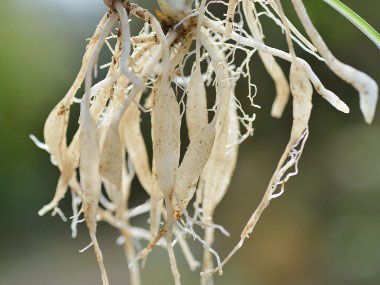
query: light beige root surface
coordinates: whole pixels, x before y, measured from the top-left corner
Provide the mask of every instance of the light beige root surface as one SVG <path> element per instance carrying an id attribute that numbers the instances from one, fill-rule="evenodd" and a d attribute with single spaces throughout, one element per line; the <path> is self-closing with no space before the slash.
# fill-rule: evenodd
<path id="1" fill-rule="evenodd" d="M 69 91 L 48 116 L 44 129 L 44 144 L 31 136 L 37 146 L 49 152 L 52 163 L 58 167 L 60 174 L 53 200 L 39 211 L 40 216 L 50 211 L 66 219 L 58 204 L 71 189 L 73 214 L 71 218 L 72 237 L 77 237 L 77 228 L 85 219 L 91 241 L 94 248 L 104 285 L 109 284 L 105 266 L 108 256 L 104 260 L 97 238 L 97 223 L 103 221 L 117 229 L 120 234 L 117 243 L 123 246 L 130 272 L 129 284 L 138 285 L 142 283 L 140 264 L 144 265 L 150 252 L 157 247 L 166 249 L 175 285 L 181 284 L 180 269 L 177 262 L 175 247 L 179 246 L 192 272 L 201 266 L 201 285 L 213 284 L 212 275 L 217 272 L 222 273 L 223 268 L 250 235 L 270 202 L 283 194 L 286 182 L 298 172 L 298 163 L 309 135 L 309 125 L 314 90 L 340 112 L 349 113 L 349 108 L 339 97 L 324 86 L 310 64 L 296 54 L 297 46 L 321 60 L 335 73 L 358 90 L 361 109 L 367 123 L 371 123 L 375 112 L 378 93 L 377 83 L 364 73 L 340 62 L 334 57 L 312 23 L 301 0 L 291 0 L 311 42 L 293 25 L 285 14 L 280 0 L 236 0 L 224 1 L 158 0 L 161 10 L 156 17 L 145 8 L 126 0 L 103 1 L 110 9 L 100 22 L 86 49 L 78 75 Z M 254 134 L 255 112 L 255 96 L 263 96 L 255 85 L 255 75 L 250 70 L 256 51 L 274 82 L 276 95 L 271 112 L 273 117 L 281 118 L 289 99 L 292 99 L 293 121 L 289 141 L 259 204 L 243 229 L 238 243 L 223 260 L 214 247 L 215 230 L 229 237 L 228 231 L 214 222 L 214 213 L 228 190 L 237 161 L 239 145 Z M 261 25 L 262 16 L 272 19 L 275 26 L 283 31 L 288 45 L 288 52 L 266 45 L 264 31 Z M 136 178 L 149 197 L 148 201 L 134 208 L 129 207 L 130 192 L 137 191 L 131 182 Z M 80 104 L 79 125 L 69 126 L 70 110 L 74 104 Z M 188 242 L 189 238 L 198 242 L 203 248 L 202 260 L 198 261 Z M 93 84 L 93 72 L 99 66 L 108 69 L 106 77 Z M 113 54 L 109 62 L 100 62 L 99 54 L 104 45 Z M 130 21 L 141 21 L 145 27 L 135 34 L 130 29 Z M 289 63 L 289 79 L 285 77 L 284 67 L 279 67 L 279 58 Z M 223 17 L 214 16 L 212 7 L 220 7 L 226 11 Z M 77 127 L 73 140 L 67 143 L 67 129 Z M 146 225 L 135 225 L 135 217 L 142 215 L 146 218 Z M 247 94 L 235 92 L 240 84 L 248 84 Z M 85 93 L 81 98 L 75 97 L 84 82 Z M 148 141 L 142 126 L 151 125 Z M 140 241 L 145 247 L 139 250 L 135 247 Z"/>

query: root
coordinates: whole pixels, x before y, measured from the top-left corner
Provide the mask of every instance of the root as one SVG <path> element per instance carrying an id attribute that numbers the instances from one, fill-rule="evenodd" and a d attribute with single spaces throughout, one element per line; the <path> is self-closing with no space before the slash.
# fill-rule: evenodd
<path id="1" fill-rule="evenodd" d="M 93 245 L 104 285 L 109 283 L 96 236 L 97 223 L 102 220 L 121 232 L 116 244 L 122 244 L 130 270 L 130 284 L 141 285 L 139 259 L 144 264 L 150 252 L 156 245 L 166 248 L 175 285 L 181 284 L 174 248 L 178 242 L 192 271 L 201 266 L 192 253 L 185 238 L 191 237 L 204 247 L 201 285 L 213 285 L 213 273 L 222 274 L 223 267 L 240 248 L 253 231 L 260 217 L 271 201 L 285 193 L 284 186 L 290 178 L 298 173 L 298 163 L 308 136 L 308 126 L 311 113 L 313 88 L 340 112 L 349 113 L 349 108 L 339 97 L 325 87 L 307 62 L 296 55 L 295 44 L 326 63 L 337 75 L 355 87 L 359 91 L 361 109 L 367 123 L 372 122 L 377 102 L 378 86 L 369 76 L 338 61 L 331 53 L 313 25 L 301 0 L 291 0 L 311 40 L 312 44 L 295 28 L 285 15 L 280 0 L 197 0 L 193 11 L 193 0 L 158 0 L 162 9 L 157 18 L 148 10 L 126 0 L 104 0 L 109 10 L 100 23 L 87 47 L 80 70 L 70 90 L 51 112 L 45 124 L 43 143 L 30 136 L 36 145 L 50 154 L 51 160 L 61 173 L 53 200 L 39 211 L 40 216 L 49 211 L 67 221 L 58 205 L 70 187 L 73 213 L 71 222 L 72 238 L 77 237 L 77 225 L 85 220 L 91 237 L 91 243 L 85 250 Z M 229 237 L 228 232 L 221 226 L 213 223 L 213 214 L 228 189 L 237 161 L 238 145 L 254 134 L 255 112 L 255 96 L 259 94 L 250 67 L 257 51 L 275 85 L 277 94 L 272 109 L 272 116 L 281 117 L 291 93 L 293 98 L 293 125 L 288 143 L 261 201 L 242 231 L 240 240 L 223 261 L 212 247 L 216 230 Z M 269 17 L 285 32 L 289 52 L 264 45 L 264 33 L 260 21 L 262 15 Z M 134 174 L 150 197 L 149 201 L 133 209 L 127 209 Z M 80 103 L 80 124 L 69 146 L 66 136 L 70 121 L 70 108 L 73 103 Z M 101 69 L 108 68 L 106 77 L 93 86 L 93 71 L 97 75 L 99 53 L 105 44 L 112 55 L 107 64 L 99 63 Z M 131 218 L 150 213 L 150 229 L 132 226 Z M 241 81 L 247 82 L 248 90 L 245 100 L 252 110 L 248 112 L 236 94 Z M 133 16 L 143 21 L 144 27 L 138 35 L 132 37 L 129 22 Z M 141 127 L 149 115 L 152 144 L 146 142 Z M 291 62 L 289 83 L 275 57 Z M 213 14 L 210 5 L 224 6 L 228 12 L 220 18 Z M 189 216 L 189 205 L 195 194 L 194 217 Z M 85 91 L 81 99 L 74 97 L 84 81 Z M 119 19 L 118 33 L 111 32 Z M 149 241 L 143 250 L 139 241 Z M 185 121 L 188 135 L 183 134 Z M 216 97 L 208 89 L 215 89 Z M 161 216 L 165 222 L 161 229 Z M 261 11 L 255 11 L 258 4 Z M 107 195 L 102 193 L 103 185 Z"/>
<path id="2" fill-rule="evenodd" d="M 98 244 L 97 239 L 95 233 L 90 233 L 90 235 L 94 248 L 96 256 L 101 272 L 102 277 L 103 285 L 109 285 L 109 283 L 105 267 L 104 266 L 102 253 Z"/>
<path id="3" fill-rule="evenodd" d="M 270 201 L 278 195 L 273 195 L 279 184 L 283 187 L 290 177 L 294 175 L 298 172 L 298 162 L 301 156 L 305 144 L 308 136 L 308 129 L 306 129 L 303 134 L 301 138 L 296 141 L 290 141 L 278 164 L 276 171 L 272 177 L 268 187 L 265 193 L 263 198 L 255 211 L 252 215 L 241 234 L 241 238 L 239 242 L 223 261 L 215 268 L 206 272 L 201 272 L 201 276 L 206 276 L 211 275 L 217 272 L 221 275 L 223 274 L 223 267 L 242 246 L 245 240 L 253 231 L 261 215 L 264 211 L 269 205 Z M 286 172 L 295 165 L 296 171 L 283 177 Z M 284 162 L 288 159 L 287 163 Z"/>
<path id="4" fill-rule="evenodd" d="M 128 264 L 131 264 L 130 269 L 130 277 L 131 285 L 139 285 L 141 284 L 141 280 L 140 269 L 138 265 L 139 264 L 133 263 L 135 264 L 131 263 L 136 259 L 136 252 L 135 247 L 133 243 L 133 239 L 131 234 L 129 231 L 123 230 L 121 231 L 123 238 L 124 236 L 124 249 L 125 255 L 127 259 Z"/>
<path id="5" fill-rule="evenodd" d="M 291 0 L 301 21 L 313 43 L 317 48 L 319 52 L 325 60 L 328 67 L 337 75 L 342 79 L 353 86 L 359 92 L 360 100 L 360 107 L 366 121 L 369 125 L 373 120 L 377 104 L 378 96 L 378 85 L 374 80 L 364 73 L 355 69 L 354 68 L 339 61 L 331 52 L 313 24 L 303 4 L 302 0 Z"/>

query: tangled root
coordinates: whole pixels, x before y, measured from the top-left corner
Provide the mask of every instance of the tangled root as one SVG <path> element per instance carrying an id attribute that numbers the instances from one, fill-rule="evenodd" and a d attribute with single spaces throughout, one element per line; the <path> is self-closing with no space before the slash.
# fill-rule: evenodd
<path id="1" fill-rule="evenodd" d="M 219 272 L 252 232 L 262 213 L 273 199 L 281 196 L 287 181 L 298 172 L 298 163 L 308 137 L 312 103 L 313 88 L 338 110 L 348 114 L 349 108 L 337 95 L 325 88 L 308 63 L 297 56 L 293 46 L 295 43 L 324 62 L 340 77 L 354 86 L 360 94 L 360 105 L 366 121 L 370 124 L 374 115 L 378 93 L 377 84 L 368 75 L 338 61 L 331 53 L 313 25 L 301 0 L 291 0 L 311 41 L 310 43 L 287 19 L 279 0 L 265 0 L 196 1 L 196 8 L 190 0 L 158 0 L 162 9 L 158 19 L 147 10 L 125 0 L 103 0 L 110 9 L 100 22 L 86 49 L 81 68 L 70 90 L 49 115 L 44 128 L 45 144 L 32 137 L 37 146 L 49 152 L 53 163 L 61 173 L 53 200 L 39 211 L 40 216 L 50 211 L 65 219 L 58 205 L 70 188 L 72 196 L 72 236 L 77 237 L 77 226 L 83 213 L 102 274 L 103 284 L 109 284 L 102 254 L 96 238 L 97 222 L 103 221 L 118 229 L 121 236 L 117 242 L 123 245 L 131 273 L 131 284 L 141 284 L 138 260 L 146 260 L 150 251 L 157 245 L 167 249 L 175 283 L 180 285 L 180 275 L 173 248 L 178 242 L 192 271 L 201 265 L 194 257 L 185 239 L 189 236 L 200 242 L 204 248 L 201 284 L 212 284 L 212 274 Z M 275 84 L 276 95 L 271 114 L 279 119 L 292 93 L 293 105 L 293 122 L 289 142 L 259 205 L 242 231 L 240 241 L 223 261 L 212 247 L 215 229 L 229 235 L 222 226 L 213 224 L 213 214 L 226 192 L 236 165 L 239 144 L 253 135 L 256 116 L 254 98 L 258 92 L 248 66 L 256 51 Z M 264 32 L 259 20 L 264 16 L 270 18 L 285 31 L 289 53 L 264 44 Z M 136 177 L 150 197 L 149 201 L 135 209 L 127 209 L 132 180 Z M 92 72 L 97 69 L 98 55 L 105 44 L 113 52 L 111 61 L 100 66 L 108 69 L 107 77 L 92 85 Z M 151 162 L 141 130 L 141 111 L 151 114 L 153 153 Z M 66 139 L 71 106 L 76 103 L 82 104 L 78 130 L 69 144 Z M 234 88 L 245 81 L 248 85 L 248 98 L 251 104 L 251 110 L 243 109 Z M 131 226 L 131 218 L 150 212 L 150 229 Z M 130 17 L 144 22 L 146 27 L 137 35 L 132 37 L 129 27 Z M 185 140 L 181 134 L 184 114 L 190 142 L 184 155 L 180 158 L 180 149 Z M 276 61 L 276 56 L 291 63 L 289 81 Z M 219 18 L 211 12 L 214 5 L 226 9 L 226 18 Z M 138 252 L 135 245 L 138 240 L 148 241 L 148 246 Z M 82 98 L 74 97 L 84 81 L 85 93 Z M 193 229 L 198 226 L 205 231 L 203 238 Z M 195 53 L 190 72 L 185 67 Z M 217 93 L 214 99 L 207 89 L 213 87 Z M 238 61 L 235 53 L 244 53 L 244 60 Z M 193 199 L 194 217 L 188 212 Z M 112 32 L 118 22 L 118 33 Z M 161 220 L 166 221 L 160 229 Z M 195 49 L 190 48 L 195 40 Z M 76 178 L 79 169 L 80 181 Z M 209 108 L 210 102 L 216 102 Z"/>

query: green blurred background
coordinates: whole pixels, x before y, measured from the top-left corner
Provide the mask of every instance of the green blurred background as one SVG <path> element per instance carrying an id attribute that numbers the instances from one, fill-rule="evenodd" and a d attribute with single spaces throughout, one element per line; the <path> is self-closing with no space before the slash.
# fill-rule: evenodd
<path id="1" fill-rule="evenodd" d="M 90 243 L 85 226 L 81 225 L 78 239 L 71 239 L 70 225 L 48 215 L 39 218 L 37 211 L 52 198 L 59 172 L 50 163 L 48 154 L 36 148 L 27 135 L 33 134 L 41 139 L 44 122 L 50 111 L 69 88 L 79 68 L 86 41 L 106 10 L 101 0 L 28 0 L 0 0 L 0 159 L 1 194 L 0 199 L 0 284 L 100 284 L 101 280 L 93 250 L 81 254 L 77 251 Z M 310 137 L 300 163 L 300 174 L 289 181 L 282 197 L 273 201 L 262 217 L 251 237 L 225 268 L 223 277 L 216 276 L 216 284 L 380 284 L 380 113 L 371 126 L 365 124 L 360 113 L 357 92 L 335 76 L 326 66 L 299 49 L 300 56 L 308 59 L 324 84 L 342 98 L 352 110 L 349 116 L 338 112 L 316 94 L 313 99 L 314 106 L 310 127 Z M 223 258 L 237 242 L 243 227 L 260 200 L 289 136 L 291 117 L 290 104 L 281 120 L 271 118 L 269 114 L 275 92 L 273 84 L 256 55 L 251 65 L 254 83 L 259 87 L 255 103 L 263 107 L 256 110 L 255 135 L 241 146 L 237 170 L 228 193 L 217 209 L 215 222 L 223 224 L 231 233 L 230 239 L 217 234 L 215 247 Z M 304 0 L 315 24 L 337 57 L 369 74 L 380 84 L 380 52 L 370 41 L 347 21 L 320 0 Z M 100 225 L 98 234 L 111 284 L 128 284 L 128 269 L 121 248 L 115 244 L 118 232 L 105 225 Z M 166 251 L 157 248 L 152 254 L 143 273 L 144 284 L 172 284 Z M 344 0 L 348 4 L 380 31 L 380 2 L 372 0 Z M 286 49 L 285 41 L 278 27 L 268 20 L 264 20 L 267 44 Z M 191 273 L 178 250 L 179 265 L 182 275 L 183 284 L 197 284 L 199 272 Z M 133 191 L 131 206 L 144 202 L 147 198 L 136 183 Z M 283 1 L 288 15 L 298 28 L 300 26 L 288 1 Z M 70 197 L 62 203 L 62 210 L 70 217 Z M 191 242 L 198 260 L 201 256 L 201 247 Z M 155 0 L 138 2 L 153 9 Z M 146 216 L 133 221 L 135 225 L 146 223 Z M 243 98 L 245 85 L 240 85 L 237 94 Z M 290 65 L 281 61 L 286 70 Z"/>

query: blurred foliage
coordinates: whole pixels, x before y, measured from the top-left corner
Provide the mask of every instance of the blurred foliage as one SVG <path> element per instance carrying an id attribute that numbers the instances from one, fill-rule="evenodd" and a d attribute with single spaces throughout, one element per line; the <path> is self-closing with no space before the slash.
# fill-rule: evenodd
<path id="1" fill-rule="evenodd" d="M 1 195 L 0 202 L 0 284 L 98 284 L 101 280 L 92 250 L 80 255 L 77 250 L 85 246 L 89 239 L 84 225 L 77 240 L 71 240 L 69 225 L 63 223 L 56 217 L 38 217 L 37 210 L 52 198 L 58 173 L 50 163 L 48 155 L 34 146 L 28 135 L 33 134 L 42 139 L 43 124 L 50 111 L 69 88 L 79 68 L 86 42 L 105 10 L 102 1 L 83 0 L 76 6 L 77 1 L 39 0 L 22 1 L 2 0 L 0 4 L 0 124 L 0 155 L 2 162 L 0 166 Z M 338 112 L 316 94 L 310 129 L 311 134 L 300 164 L 300 173 L 287 184 L 286 193 L 271 205 L 260 221 L 252 237 L 226 267 L 224 277 L 216 277 L 216 284 L 236 284 L 238 275 L 238 284 L 380 284 L 380 208 L 380 113 L 376 117 L 372 126 L 366 126 L 361 116 L 356 91 L 339 79 L 321 62 L 298 49 L 299 55 L 307 59 L 326 86 L 340 96 L 351 108 L 349 116 Z M 259 87 L 255 103 L 263 107 L 256 110 L 255 135 L 241 146 L 238 166 L 230 190 L 217 210 L 215 221 L 224 225 L 231 233 L 230 239 L 217 236 L 216 247 L 224 257 L 237 240 L 241 230 L 260 199 L 288 139 L 291 121 L 291 109 L 289 104 L 283 118 L 279 120 L 270 117 L 271 104 L 274 98 L 274 85 L 256 56 L 252 65 L 254 83 Z M 378 49 L 359 31 L 322 1 L 304 0 L 315 24 L 334 53 L 342 60 L 366 72 L 380 84 L 380 55 Z M 116 234 L 109 227 L 100 226 L 99 236 L 112 284 L 126 284 L 126 264 L 121 249 L 115 243 Z M 168 263 L 158 261 L 167 259 L 165 251 L 156 249 L 143 272 L 147 285 L 153 277 L 156 284 L 167 284 L 170 277 Z M 346 0 L 345 3 L 365 18 L 372 25 L 380 31 L 380 2 L 371 0 Z M 280 30 L 269 20 L 265 20 L 266 43 L 286 50 L 286 44 Z M 197 273 L 190 273 L 182 259 L 179 264 L 183 272 L 183 284 L 196 284 Z M 131 204 L 135 205 L 147 199 L 138 185 L 134 185 Z M 287 5 L 284 10 L 296 26 L 301 27 L 291 6 Z M 61 208 L 70 216 L 69 196 Z M 246 92 L 246 85 L 242 83 L 237 92 L 242 98 Z M 198 258 L 201 254 L 200 245 L 196 245 Z M 286 70 L 290 66 L 282 61 Z"/>

